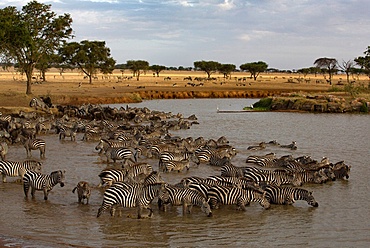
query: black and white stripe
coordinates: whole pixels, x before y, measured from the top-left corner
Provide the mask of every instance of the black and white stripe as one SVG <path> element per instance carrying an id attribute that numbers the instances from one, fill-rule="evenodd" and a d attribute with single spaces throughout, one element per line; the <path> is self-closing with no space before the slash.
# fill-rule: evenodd
<path id="1" fill-rule="evenodd" d="M 30 170 L 36 171 L 37 172 L 41 172 L 42 165 L 40 162 L 32 160 L 27 160 L 23 162 L 11 161 L 0 161 L 0 174 L 2 174 L 2 178 L 4 183 L 6 182 L 6 176 L 13 177 L 18 177 L 18 176 L 22 179 L 26 172 Z"/>
<path id="2" fill-rule="evenodd" d="M 34 171 L 27 171 L 24 176 L 23 179 L 23 187 L 26 199 L 28 196 L 28 192 L 30 187 L 31 189 L 31 194 L 33 198 L 36 190 L 42 190 L 44 193 L 44 200 L 48 200 L 48 195 L 49 193 L 55 185 L 59 183 L 61 187 L 64 187 L 65 173 L 65 171 L 57 170 L 59 171 L 53 171 L 50 175 L 44 174 L 39 173 Z"/>
<path id="3" fill-rule="evenodd" d="M 274 185 L 269 185 L 264 188 L 264 189 L 266 193 L 266 197 L 269 201 L 270 203 L 275 204 L 281 204 L 288 205 L 292 204 L 296 201 L 298 200 L 302 200 L 306 201 L 309 205 L 316 207 L 318 207 L 318 204 L 310 191 L 300 188 L 287 187 L 287 186 L 282 187 Z"/>
<path id="4" fill-rule="evenodd" d="M 245 206 L 250 204 L 250 202 L 257 202 L 267 210 L 270 206 L 270 202 L 266 199 L 265 194 L 262 194 L 254 190 L 237 188 L 238 187 L 230 187 L 220 186 L 216 185 L 211 187 L 208 191 L 208 198 L 211 208 L 219 208 L 219 204 L 226 205 L 237 205 L 238 210 L 246 210 Z"/>
<path id="5" fill-rule="evenodd" d="M 181 188 L 169 185 L 165 185 L 165 190 L 160 193 L 158 197 L 158 205 L 161 210 L 162 204 L 165 211 L 167 205 L 171 204 L 173 206 L 178 206 L 183 205 L 183 214 L 190 213 L 193 206 L 199 206 L 204 213 L 208 216 L 212 216 L 212 212 L 207 200 L 204 195 L 196 191 L 192 190 L 188 188 Z"/>

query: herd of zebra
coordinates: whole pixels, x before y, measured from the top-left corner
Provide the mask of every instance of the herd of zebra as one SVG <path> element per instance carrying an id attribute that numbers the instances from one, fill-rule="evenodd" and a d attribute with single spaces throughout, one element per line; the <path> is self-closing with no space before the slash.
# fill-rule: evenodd
<path id="1" fill-rule="evenodd" d="M 44 191 L 44 199 L 48 200 L 48 194 L 57 183 L 63 188 L 65 179 L 65 171 L 61 169 L 47 174 L 42 173 L 42 161 L 46 155 L 46 141 L 36 136 L 49 135 L 56 135 L 60 141 L 69 137 L 72 142 L 76 142 L 77 133 L 82 135 L 82 141 L 94 143 L 99 156 L 108 166 L 97 175 L 100 181 L 99 190 L 104 190 L 102 202 L 97 214 L 97 218 L 108 209 L 113 217 L 118 208 L 137 208 L 137 218 L 143 217 L 143 210 L 149 211 L 148 217 L 152 215 L 153 200 L 157 199 L 159 210 L 166 211 L 169 206 L 182 206 L 184 214 L 191 213 L 193 206 L 197 206 L 208 216 L 212 216 L 212 210 L 217 209 L 224 205 L 236 205 L 238 210 L 244 210 L 252 202 L 257 202 L 265 209 L 269 209 L 271 204 L 291 204 L 300 199 L 315 207 L 319 207 L 312 192 L 300 187 L 305 184 L 314 183 L 322 183 L 338 179 L 349 179 L 350 167 L 342 161 L 332 164 L 327 157 L 318 162 L 307 155 L 295 158 L 291 155 L 277 157 L 274 152 L 263 155 L 251 155 L 247 157 L 243 166 L 235 165 L 235 158 L 238 152 L 224 136 L 217 139 L 207 139 L 203 137 L 183 137 L 172 135 L 171 130 L 186 129 L 198 123 L 195 115 L 185 118 L 181 115 L 150 110 L 146 108 L 127 107 L 115 108 L 87 105 L 82 112 L 80 107 L 60 107 L 58 117 L 51 114 L 44 115 L 34 112 L 26 113 L 22 111 L 17 115 L 0 116 L 0 150 L 1 154 L 0 169 L 4 184 L 7 177 L 21 177 L 25 198 L 30 188 L 32 197 L 35 197 L 35 190 Z M 196 170 L 201 166 L 214 166 L 220 174 L 204 177 L 191 176 L 182 178 L 179 182 L 171 184 L 162 179 L 163 173 L 179 173 L 186 169 Z M 78 194 L 78 202 L 88 204 L 93 189 L 88 181 L 79 181 L 72 192 Z M 6 152 L 19 142 L 25 146 L 27 161 L 10 161 L 6 159 Z M 249 146 L 245 150 L 258 150 L 270 146 L 295 150 L 297 146 L 295 141 L 288 145 L 280 145 L 275 141 L 262 142 L 256 146 Z M 40 160 L 32 158 L 32 150 L 40 150 Z"/>

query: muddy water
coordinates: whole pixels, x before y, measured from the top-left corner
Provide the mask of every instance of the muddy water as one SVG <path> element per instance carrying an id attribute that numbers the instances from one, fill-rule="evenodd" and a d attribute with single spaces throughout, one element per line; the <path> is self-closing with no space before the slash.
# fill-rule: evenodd
<path id="1" fill-rule="evenodd" d="M 98 173 L 107 166 L 99 157 L 94 149 L 96 142 L 82 142 L 80 133 L 76 142 L 72 142 L 67 139 L 61 142 L 56 134 L 41 137 L 46 140 L 47 148 L 43 171 L 47 173 L 59 169 L 66 169 L 66 185 L 62 188 L 58 185 L 50 192 L 48 201 L 44 201 L 42 192 L 36 192 L 36 199 L 25 199 L 21 184 L 14 178 L 8 178 L 8 183 L 0 183 L 1 212 L 0 225 L 0 237 L 15 246 L 32 247 L 163 247 L 221 247 L 226 246 L 273 247 L 368 247 L 370 240 L 370 204 L 368 200 L 370 153 L 370 117 L 366 115 L 353 115 L 282 113 L 250 113 L 226 114 L 216 113 L 216 108 L 232 110 L 247 106 L 255 101 L 247 99 L 193 99 L 189 100 L 159 100 L 140 103 L 135 106 L 184 114 L 185 117 L 194 114 L 198 117 L 199 125 L 193 125 L 191 129 L 172 132 L 183 137 L 195 137 L 216 138 L 225 135 L 240 153 L 232 160 L 235 165 L 244 165 L 246 157 L 252 154 L 265 154 L 273 151 L 279 156 L 290 154 L 294 156 L 310 155 L 317 160 L 326 155 L 333 163 L 343 160 L 352 166 L 350 179 L 332 182 L 321 185 L 304 185 L 304 188 L 311 190 L 319 204 L 318 208 L 309 207 L 306 202 L 297 202 L 291 206 L 273 206 L 267 211 L 257 204 L 251 204 L 245 212 L 236 211 L 234 207 L 224 207 L 215 211 L 212 218 L 207 217 L 195 207 L 191 215 L 183 216 L 181 207 L 173 207 L 167 213 L 159 212 L 154 204 L 154 216 L 150 219 L 135 219 L 136 209 L 124 209 L 121 217 L 111 217 L 107 211 L 99 218 L 95 217 L 102 200 L 102 191 L 96 187 L 99 183 Z M 163 174 L 163 178 L 170 183 L 178 182 L 182 177 L 194 175 L 206 176 L 219 174 L 219 168 L 202 165 L 197 168 L 192 167 L 188 172 Z M 278 148 L 268 148 L 262 152 L 246 151 L 247 146 L 274 139 L 283 144 L 288 144 L 293 140 L 297 141 L 298 149 L 294 151 Z M 79 180 L 85 180 L 94 186 L 89 205 L 78 205 L 77 196 L 71 192 Z M 8 159 L 13 160 L 22 160 L 26 158 L 25 149 L 19 145 L 9 149 Z M 156 170 L 157 161 L 147 160 Z M 38 158 L 39 154 L 33 150 L 33 156 Z"/>

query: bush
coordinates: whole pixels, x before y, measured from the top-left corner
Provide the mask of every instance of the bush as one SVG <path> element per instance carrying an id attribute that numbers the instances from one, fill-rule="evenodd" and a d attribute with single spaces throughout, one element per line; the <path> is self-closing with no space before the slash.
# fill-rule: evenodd
<path id="1" fill-rule="evenodd" d="M 268 110 L 271 108 L 272 100 L 272 98 L 263 98 L 259 100 L 259 101 L 254 104 L 253 103 L 253 108 L 263 109 Z"/>

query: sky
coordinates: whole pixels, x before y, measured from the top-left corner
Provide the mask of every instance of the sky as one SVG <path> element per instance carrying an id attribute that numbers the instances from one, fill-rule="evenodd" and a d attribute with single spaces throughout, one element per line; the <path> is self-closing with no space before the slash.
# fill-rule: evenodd
<path id="1" fill-rule="evenodd" d="M 51 10 L 60 15 L 68 12 L 73 19 L 74 41 L 97 40 L 105 42 L 117 64 L 122 64 L 130 60 L 147 60 L 151 66 L 155 64 L 170 67 L 194 67 L 194 61 L 216 61 L 223 64 L 234 64 L 238 69 L 241 64 L 260 61 L 266 62 L 271 69 L 290 70 L 311 67 L 316 59 L 324 57 L 335 58 L 340 63 L 362 56 L 370 43 L 370 0 L 206 0 L 125 0 L 53 0 L 49 1 L 37 0 L 41 3 L 51 4 Z M 1 0 L 0 7 L 16 6 L 19 10 L 30 1 L 14 0 Z"/>

